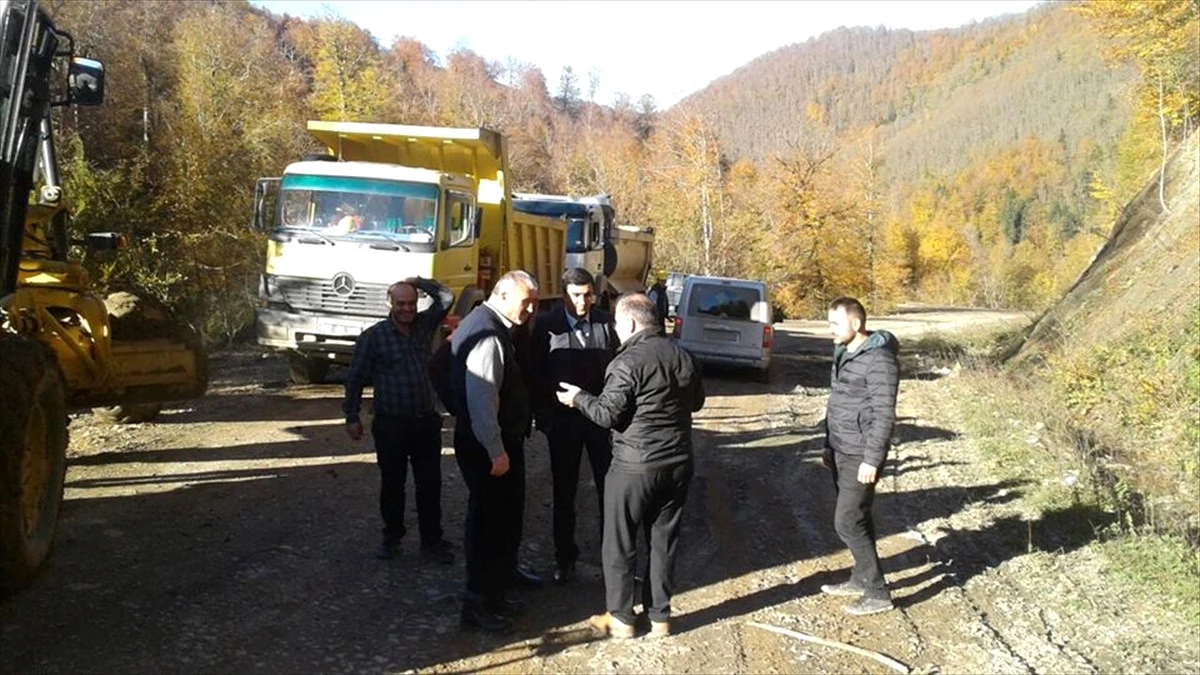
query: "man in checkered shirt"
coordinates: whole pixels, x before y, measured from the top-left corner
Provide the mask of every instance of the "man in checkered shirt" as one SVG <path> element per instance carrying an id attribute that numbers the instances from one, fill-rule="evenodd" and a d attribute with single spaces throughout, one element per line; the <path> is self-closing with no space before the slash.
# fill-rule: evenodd
<path id="1" fill-rule="evenodd" d="M 396 282 L 388 289 L 390 316 L 367 329 L 359 337 L 346 379 L 344 408 L 347 436 L 356 441 L 363 437 L 360 409 L 363 388 L 369 381 L 374 387 L 372 433 L 381 476 L 380 509 L 384 523 L 383 540 L 376 556 L 386 560 L 396 556 L 404 532 L 405 488 L 409 461 L 413 469 L 422 557 L 443 564 L 453 564 L 454 558 L 441 528 L 441 417 L 435 407 L 435 396 L 428 368 L 434 336 L 452 304 L 455 294 L 437 281 L 417 277 Z M 418 290 L 433 299 L 429 307 L 418 313 Z"/>

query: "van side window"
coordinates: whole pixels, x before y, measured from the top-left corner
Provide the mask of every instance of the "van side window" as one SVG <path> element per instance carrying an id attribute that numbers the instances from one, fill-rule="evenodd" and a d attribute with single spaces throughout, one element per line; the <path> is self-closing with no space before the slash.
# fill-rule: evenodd
<path id="1" fill-rule="evenodd" d="M 471 196 L 461 193 L 451 192 L 447 194 L 444 236 L 442 242 L 442 249 L 472 245 L 474 239 L 474 230 L 473 226 L 475 206 L 474 200 Z"/>

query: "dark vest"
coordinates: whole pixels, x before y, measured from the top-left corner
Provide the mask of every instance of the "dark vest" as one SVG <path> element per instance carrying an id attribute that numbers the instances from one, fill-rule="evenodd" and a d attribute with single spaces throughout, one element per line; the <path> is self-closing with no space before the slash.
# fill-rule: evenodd
<path id="1" fill-rule="evenodd" d="M 498 420 L 503 438 L 513 440 L 524 438 L 530 426 L 531 414 L 528 388 L 519 365 L 514 341 L 509 329 L 493 309 L 481 304 L 471 311 L 460 323 L 451 338 L 451 370 L 450 374 L 456 406 L 456 416 L 460 424 L 470 425 L 470 411 L 466 402 L 466 360 L 472 349 L 485 338 L 494 336 L 499 339 L 503 353 L 504 369 L 499 388 L 500 402 Z"/>

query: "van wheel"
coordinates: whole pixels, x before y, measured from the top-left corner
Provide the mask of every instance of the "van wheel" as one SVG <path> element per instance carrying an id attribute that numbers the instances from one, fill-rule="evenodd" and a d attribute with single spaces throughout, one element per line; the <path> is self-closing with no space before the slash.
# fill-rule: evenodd
<path id="1" fill-rule="evenodd" d="M 756 371 L 756 381 L 763 384 L 770 384 L 771 380 L 771 371 L 770 367 Z"/>
<path id="2" fill-rule="evenodd" d="M 298 385 L 315 384 L 325 384 L 331 363 L 327 360 L 317 359 L 295 355 L 289 357 L 290 378 L 293 383 Z"/>

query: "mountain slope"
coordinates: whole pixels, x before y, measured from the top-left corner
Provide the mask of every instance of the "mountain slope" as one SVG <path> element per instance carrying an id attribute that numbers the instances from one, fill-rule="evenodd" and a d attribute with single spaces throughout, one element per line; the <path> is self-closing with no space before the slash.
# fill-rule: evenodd
<path id="1" fill-rule="evenodd" d="M 879 125 L 884 148 L 886 178 L 908 178 L 953 172 L 976 156 L 1028 138 L 1060 142 L 1073 149 L 1092 142 L 1108 148 L 1123 130 L 1130 114 L 1125 94 L 1137 76 L 1130 67 L 1112 68 L 1101 62 L 1101 43 L 1086 21 L 1061 3 L 1037 8 L 1017 17 L 992 20 L 955 29 L 925 32 L 864 28 L 842 29 L 766 54 L 680 102 L 679 108 L 699 111 L 712 121 L 729 157 L 759 159 L 786 152 L 789 144 L 827 133 L 841 138 L 859 128 Z"/>

